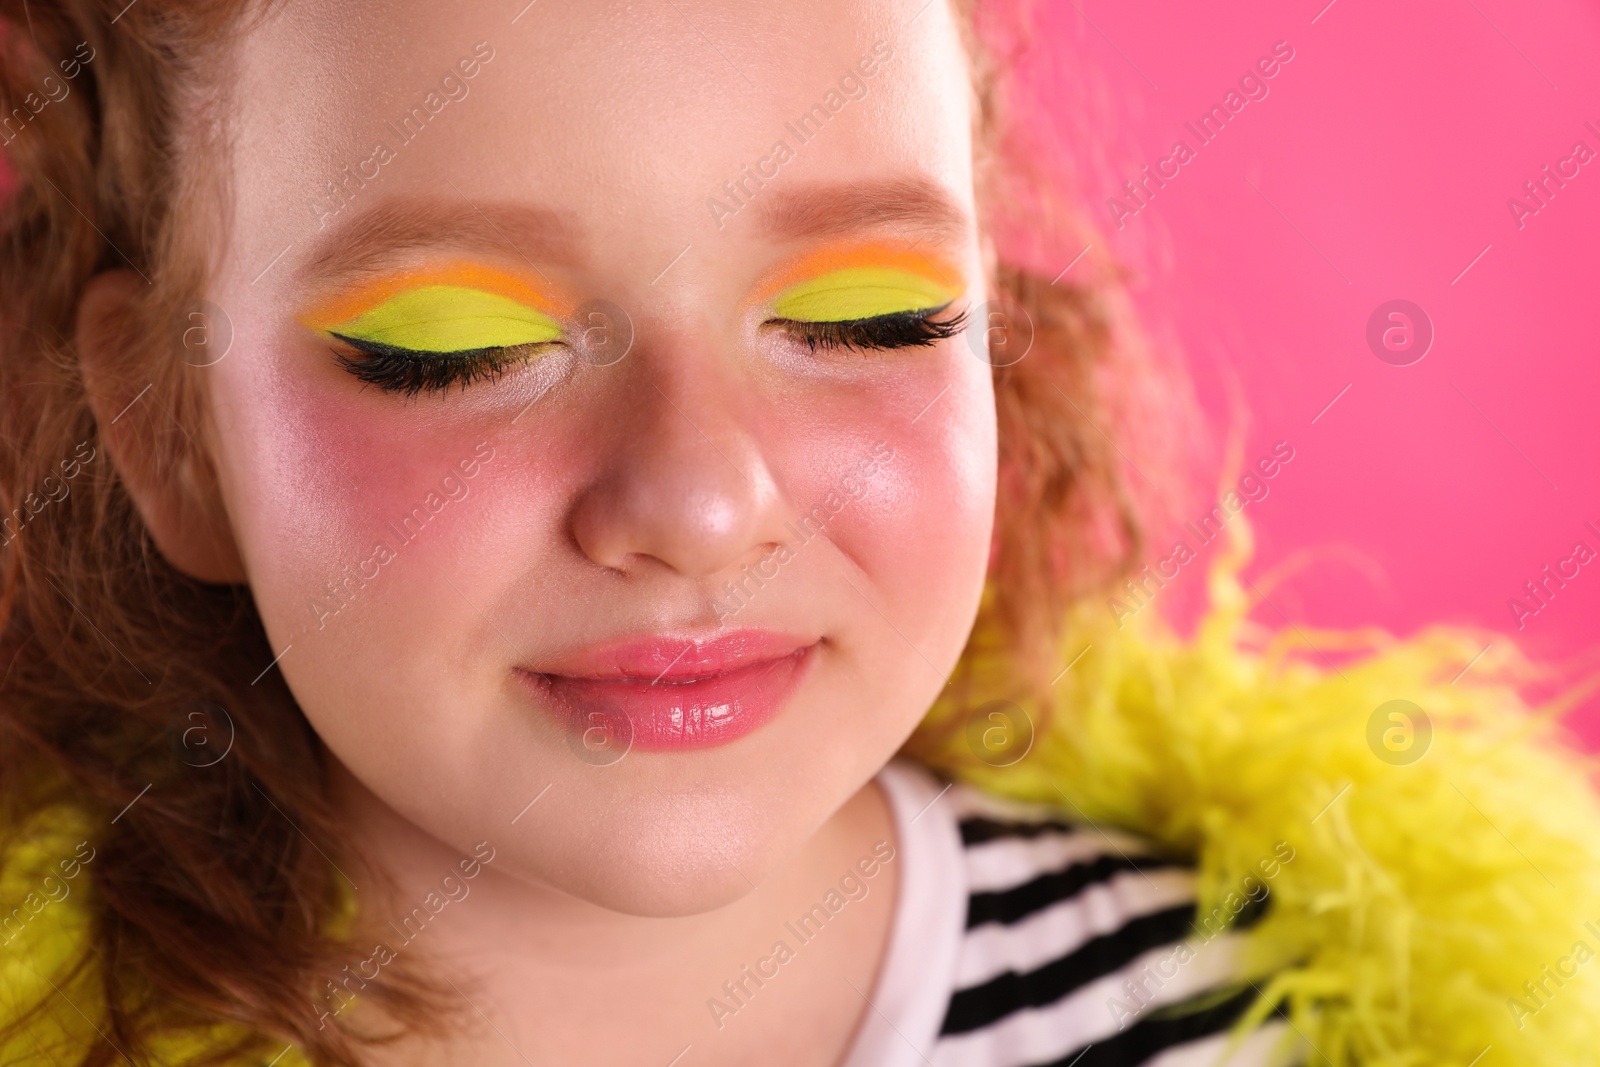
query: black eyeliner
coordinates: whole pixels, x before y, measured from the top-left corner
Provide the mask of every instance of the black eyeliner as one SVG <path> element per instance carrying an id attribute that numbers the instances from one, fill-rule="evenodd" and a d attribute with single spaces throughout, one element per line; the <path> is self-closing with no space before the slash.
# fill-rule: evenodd
<path id="1" fill-rule="evenodd" d="M 891 350 L 900 348 L 929 346 L 960 333 L 965 327 L 970 311 L 966 309 L 950 320 L 936 319 L 950 304 L 928 309 L 894 313 L 865 319 L 828 322 L 810 322 L 780 319 L 772 320 L 794 338 L 804 341 L 813 352 L 819 349 Z"/>
<path id="2" fill-rule="evenodd" d="M 385 391 L 414 396 L 424 392 L 444 392 L 455 384 L 463 388 L 477 380 L 493 381 L 511 367 L 524 361 L 524 350 L 535 346 L 524 345 L 437 352 L 408 349 L 334 333 L 333 337 L 362 354 L 357 358 L 334 349 L 338 364 L 360 380 Z"/>

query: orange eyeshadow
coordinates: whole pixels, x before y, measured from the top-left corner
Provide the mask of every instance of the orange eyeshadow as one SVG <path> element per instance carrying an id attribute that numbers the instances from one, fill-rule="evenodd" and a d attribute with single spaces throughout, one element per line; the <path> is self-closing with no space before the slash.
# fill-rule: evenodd
<path id="1" fill-rule="evenodd" d="M 484 264 L 466 261 L 448 263 L 402 271 L 369 281 L 317 304 L 301 316 L 300 321 L 315 329 L 326 329 L 354 319 L 397 295 L 427 286 L 451 286 L 488 292 L 560 317 L 570 314 L 577 302 L 569 295 L 544 284 L 536 285 L 514 273 Z"/>
<path id="2" fill-rule="evenodd" d="M 963 274 L 954 264 L 938 255 L 897 244 L 870 242 L 823 248 L 769 271 L 759 280 L 746 305 L 764 302 L 791 286 L 838 270 L 869 267 L 896 269 L 923 276 L 959 293 L 965 289 Z"/>

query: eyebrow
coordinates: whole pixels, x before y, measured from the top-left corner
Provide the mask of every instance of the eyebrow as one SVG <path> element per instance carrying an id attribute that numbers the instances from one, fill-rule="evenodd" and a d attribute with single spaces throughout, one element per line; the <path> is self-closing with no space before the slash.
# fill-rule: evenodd
<path id="1" fill-rule="evenodd" d="M 465 251 L 492 250 L 524 261 L 538 275 L 537 261 L 577 261 L 581 256 L 576 226 L 569 216 L 549 208 L 524 204 L 410 198 L 379 203 L 323 236 L 298 273 L 302 281 L 310 283 L 331 282 L 386 270 L 407 252 L 453 248 Z"/>
<path id="2" fill-rule="evenodd" d="M 766 229 L 774 235 L 793 238 L 814 238 L 834 236 L 864 229 L 885 228 L 923 240 L 952 243 L 966 236 L 972 226 L 972 216 L 931 179 L 921 177 L 823 185 L 796 189 L 775 190 L 760 205 L 760 217 Z"/>
<path id="3" fill-rule="evenodd" d="M 298 272 L 300 280 L 308 284 L 331 283 L 390 269 L 405 253 L 454 247 L 464 251 L 488 249 L 519 258 L 539 274 L 537 261 L 577 263 L 582 259 L 579 228 L 569 214 L 537 205 L 435 198 L 405 198 L 381 202 L 324 234 Z M 760 218 L 765 230 L 775 236 L 798 239 L 827 237 L 883 227 L 911 240 L 953 244 L 968 233 L 973 222 L 968 212 L 930 178 L 914 177 L 775 190 L 760 205 Z"/>

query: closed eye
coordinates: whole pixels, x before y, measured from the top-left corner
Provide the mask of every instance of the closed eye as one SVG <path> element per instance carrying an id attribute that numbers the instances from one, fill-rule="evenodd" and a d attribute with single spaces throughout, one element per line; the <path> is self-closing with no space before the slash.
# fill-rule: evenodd
<path id="1" fill-rule="evenodd" d="M 565 331 L 557 320 L 522 301 L 486 289 L 455 284 L 424 284 L 395 293 L 349 318 L 322 328 L 323 333 L 347 346 L 347 351 L 334 350 L 338 364 L 358 379 L 386 391 L 414 395 L 496 378 L 515 366 L 529 361 L 550 345 L 561 343 Z"/>
<path id="2" fill-rule="evenodd" d="M 837 321 L 804 321 L 782 318 L 770 319 L 765 325 L 777 327 L 791 338 L 806 343 L 811 351 L 845 349 L 872 351 L 930 346 L 961 333 L 969 319 L 969 308 L 948 319 L 937 318 L 950 304 L 932 308 L 897 312 L 858 319 Z"/>
<path id="3" fill-rule="evenodd" d="M 441 352 L 411 349 L 333 333 L 333 337 L 355 350 L 356 354 L 333 351 L 338 364 L 361 381 L 387 392 L 413 396 L 426 392 L 444 392 L 455 384 L 463 388 L 475 381 L 494 381 L 507 371 L 538 358 L 551 346 L 563 343 L 552 341 Z"/>

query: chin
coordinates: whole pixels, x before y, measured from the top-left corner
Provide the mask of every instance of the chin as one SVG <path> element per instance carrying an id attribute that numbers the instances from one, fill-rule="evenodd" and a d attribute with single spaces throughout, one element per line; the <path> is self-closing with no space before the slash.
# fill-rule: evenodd
<path id="1" fill-rule="evenodd" d="M 653 788 L 597 792 L 573 789 L 568 803 L 557 803 L 553 788 L 541 825 L 516 841 L 507 840 L 501 870 L 531 884 L 547 886 L 600 907 L 625 914 L 655 917 L 684 916 L 715 910 L 744 897 L 785 863 L 835 807 L 822 798 L 809 805 L 786 789 L 769 792 L 771 784 L 709 788 L 702 782 L 699 788 L 662 792 Z"/>
<path id="2" fill-rule="evenodd" d="M 721 909 L 747 896 L 754 888 L 738 872 L 727 867 L 682 870 L 671 883 L 656 880 L 651 868 L 632 865 L 625 862 L 608 863 L 600 869 L 587 871 L 572 884 L 545 883 L 585 902 L 615 913 L 648 918 L 670 918 L 697 915 Z"/>

